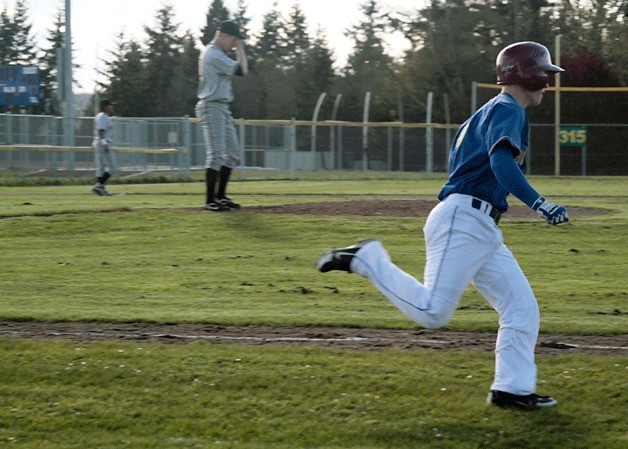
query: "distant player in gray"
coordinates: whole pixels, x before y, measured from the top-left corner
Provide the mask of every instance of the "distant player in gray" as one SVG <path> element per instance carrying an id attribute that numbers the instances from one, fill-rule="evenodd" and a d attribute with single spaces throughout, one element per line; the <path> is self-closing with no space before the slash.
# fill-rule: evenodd
<path id="1" fill-rule="evenodd" d="M 96 116 L 94 122 L 94 138 L 92 144 L 94 150 L 95 162 L 95 171 L 97 182 L 92 189 L 92 192 L 100 196 L 111 196 L 104 187 L 107 181 L 115 171 L 116 167 L 115 155 L 112 148 L 112 138 L 113 122 L 111 118 L 113 111 L 113 103 L 108 99 L 103 99 L 100 103 L 100 111 Z"/>
<path id="2" fill-rule="evenodd" d="M 243 76 L 248 75 L 248 65 L 243 43 L 247 36 L 240 32 L 238 25 L 227 20 L 221 24 L 214 40 L 204 48 L 199 58 L 199 84 L 197 94 L 199 100 L 195 109 L 196 116 L 200 121 L 203 131 L 206 147 L 206 193 L 205 210 L 216 212 L 228 211 L 240 208 L 240 205 L 232 201 L 226 194 L 226 188 L 233 170 L 239 163 L 238 151 L 239 147 L 237 135 L 229 105 L 234 100 L 231 82 L 234 75 Z M 236 47 L 236 60 L 231 59 L 226 53 Z M 219 188 L 216 193 L 216 182 Z"/>

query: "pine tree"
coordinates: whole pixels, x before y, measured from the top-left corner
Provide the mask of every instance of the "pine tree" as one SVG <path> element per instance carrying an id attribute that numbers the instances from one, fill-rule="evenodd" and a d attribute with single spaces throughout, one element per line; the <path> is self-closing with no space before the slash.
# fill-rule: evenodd
<path id="1" fill-rule="evenodd" d="M 40 72 L 41 102 L 36 112 L 52 115 L 60 115 L 61 111 L 57 97 L 59 87 L 58 78 L 57 55 L 60 48 L 64 45 L 65 31 L 64 10 L 58 10 L 53 19 L 52 28 L 49 28 L 45 43 L 39 61 Z"/>
<path id="2" fill-rule="evenodd" d="M 172 109 L 172 115 L 178 116 L 189 115 L 194 115 L 194 107 L 197 101 L 196 90 L 198 83 L 198 60 L 199 52 L 196 46 L 195 40 L 192 34 L 188 33 L 183 39 L 182 48 L 179 58 L 179 62 L 175 68 L 175 75 L 171 85 L 166 93 L 166 97 L 171 99 L 170 105 Z"/>
<path id="3" fill-rule="evenodd" d="M 257 38 L 256 47 L 257 64 L 266 68 L 274 67 L 280 70 L 285 69 L 284 61 L 286 50 L 285 24 L 278 8 L 277 2 L 275 1 L 271 10 L 264 14 L 262 28 Z"/>
<path id="4" fill-rule="evenodd" d="M 145 26 L 144 29 L 148 37 L 146 45 L 147 70 L 146 79 L 145 99 L 146 115 L 151 116 L 172 116 L 172 111 L 169 105 L 169 101 L 165 101 L 164 93 L 169 91 L 175 75 L 175 67 L 179 64 L 183 38 L 179 34 L 178 28 L 179 24 L 172 23 L 172 18 L 175 14 L 171 5 L 164 4 L 156 13 L 155 18 L 157 23 L 155 29 Z"/>
<path id="5" fill-rule="evenodd" d="M 116 114 L 121 116 L 134 117 L 148 116 L 145 105 L 146 68 L 144 62 L 144 55 L 138 43 L 126 37 L 124 29 L 115 35 L 115 48 L 111 53 L 112 59 L 103 61 L 106 68 L 103 72 L 107 80 L 103 83 L 99 83 L 102 96 L 109 98 L 116 103 Z"/>
<path id="6" fill-rule="evenodd" d="M 247 7 L 244 0 L 238 0 L 237 5 L 237 9 L 234 15 L 234 21 L 238 24 L 240 29 L 242 33 L 248 36 L 250 33 L 249 25 L 251 20 L 247 15 Z"/>
<path id="7" fill-rule="evenodd" d="M 380 11 L 376 0 L 368 0 L 360 8 L 363 18 L 357 25 L 350 28 L 346 34 L 354 40 L 354 50 L 349 56 L 347 64 L 344 70 L 344 78 L 340 80 L 339 85 L 340 90 L 345 96 L 344 107 L 340 112 L 343 119 L 352 120 L 361 120 L 364 100 L 366 92 L 372 92 L 371 112 L 370 116 L 372 120 L 383 120 L 388 116 L 389 106 L 377 110 L 377 102 L 381 100 L 376 95 L 387 93 L 395 95 L 395 93 L 384 87 L 384 83 L 394 76 L 393 59 L 386 53 L 382 36 L 389 28 L 389 21 Z"/>
<path id="8" fill-rule="evenodd" d="M 289 70 L 293 70 L 298 69 L 306 63 L 308 54 L 311 44 L 311 39 L 307 32 L 307 26 L 305 17 L 299 3 L 295 3 L 288 18 L 285 29 L 286 34 L 285 39 L 285 48 L 286 46 L 285 58 L 286 64 Z"/>
<path id="9" fill-rule="evenodd" d="M 222 22 L 231 19 L 231 13 L 225 6 L 223 0 L 213 0 L 209 9 L 206 15 L 206 25 L 201 29 L 202 35 L 201 39 L 204 45 L 206 45 L 213 40 L 218 26 Z"/>
<path id="10" fill-rule="evenodd" d="M 317 32 L 317 38 L 313 40 L 311 48 L 307 50 L 305 62 L 299 68 L 295 74 L 294 86 L 296 99 L 297 118 L 302 119 L 310 119 L 320 94 L 324 92 L 328 93 L 334 81 L 335 75 L 333 67 L 333 52 L 329 49 L 325 35 L 320 28 Z"/>
<path id="11" fill-rule="evenodd" d="M 8 65 L 11 60 L 11 50 L 13 46 L 14 34 L 15 34 L 11 16 L 9 14 L 5 3 L 4 9 L 0 13 L 0 65 Z"/>
<path id="12" fill-rule="evenodd" d="M 9 63 L 21 65 L 32 65 L 36 64 L 34 39 L 31 32 L 32 26 L 28 21 L 28 13 L 25 2 L 27 0 L 16 0 L 15 7 L 15 11 L 11 21 L 12 31 L 12 41 L 9 49 Z"/>
<path id="13" fill-rule="evenodd" d="M 246 51 L 250 73 L 251 72 L 255 71 L 255 66 L 257 58 L 257 45 L 250 45 L 251 41 L 251 37 L 249 25 L 251 20 L 247 13 L 247 7 L 244 0 L 238 0 L 237 7 L 233 20 L 237 23 L 242 33 L 249 37 L 246 42 Z"/>

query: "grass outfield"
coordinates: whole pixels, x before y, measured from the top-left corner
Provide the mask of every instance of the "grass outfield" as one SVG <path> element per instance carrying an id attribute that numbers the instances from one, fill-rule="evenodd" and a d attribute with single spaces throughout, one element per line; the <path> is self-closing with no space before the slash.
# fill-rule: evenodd
<path id="1" fill-rule="evenodd" d="M 199 212 L 201 184 L 113 185 L 110 191 L 127 194 L 108 198 L 92 196 L 84 186 L 0 188 L 0 211 L 9 218 L 0 221 L 1 264 L 0 287 L 3 304 L 0 317 L 13 319 L 202 322 L 225 324 L 322 325 L 380 327 L 414 327 L 413 323 L 406 319 L 364 279 L 339 273 L 321 275 L 313 269 L 319 255 L 331 246 L 348 244 L 359 237 L 380 237 L 398 265 L 421 278 L 425 258 L 421 229 L 425 218 L 273 215 L 253 213 L 215 214 Z M 622 333 L 626 327 L 626 291 L 625 262 L 628 258 L 628 205 L 625 179 L 607 178 L 595 182 L 585 179 L 587 197 L 563 197 L 563 204 L 605 207 L 613 213 L 574 220 L 566 226 L 550 227 L 531 214 L 530 219 L 504 220 L 502 227 L 508 247 L 514 252 L 535 290 L 542 312 L 542 332 Z M 345 182 L 233 182 L 232 192 L 248 205 L 353 199 L 353 192 L 371 195 L 379 188 L 381 195 L 396 195 L 395 182 L 374 180 Z M 496 314 L 471 286 L 448 327 L 466 330 L 496 330 Z M 414 185 L 415 195 L 434 195 L 442 181 L 404 181 L 398 190 L 407 191 Z M 541 180 L 541 191 L 560 191 L 560 180 Z"/>
<path id="2" fill-rule="evenodd" d="M 415 448 L 514 448 L 518 447 L 623 448 L 627 443 L 625 384 L 627 357 L 581 356 L 540 357 L 540 392 L 555 395 L 561 403 L 557 409 L 528 414 L 485 407 L 483 402 L 493 374 L 493 357 L 486 353 L 389 351 L 375 352 L 304 348 L 250 347 L 197 344 L 173 346 L 135 343 L 80 343 L 0 339 L 0 445 L 30 448 L 171 448 L 188 447 L 279 448 Z M 90 194 L 88 186 L 0 187 L 0 319 L 192 322 L 227 324 L 312 325 L 415 328 L 364 279 L 339 273 L 320 274 L 313 268 L 320 252 L 368 236 L 380 237 L 398 265 L 421 278 L 424 260 L 421 218 L 271 215 L 246 212 L 215 214 L 200 212 L 202 183 L 112 185 L 108 190 L 119 195 L 104 199 Z M 505 219 L 501 225 L 507 243 L 530 280 L 541 306 L 541 332 L 626 333 L 628 202 L 627 178 L 532 178 L 533 185 L 553 201 L 569 206 L 609 208 L 609 214 L 579 218 L 564 226 L 548 227 L 539 219 Z M 232 182 L 231 194 L 245 206 L 345 200 L 434 197 L 444 179 L 370 179 Z M 496 330 L 497 315 L 471 287 L 447 328 L 465 330 Z"/>
<path id="3" fill-rule="evenodd" d="M 87 448 L 236 448 L 240 449 L 311 448 L 443 448 L 460 449 L 483 448 L 519 448 L 622 449 L 626 446 L 625 393 L 626 359 L 605 357 L 562 356 L 539 359 L 541 391 L 551 391 L 560 402 L 557 408 L 536 412 L 508 411 L 484 405 L 493 370 L 493 360 L 489 353 L 406 351 L 365 352 L 309 348 L 255 347 L 203 344 L 180 346 L 132 343 L 76 343 L 49 341 L 0 340 L 0 445 L 33 449 Z"/>

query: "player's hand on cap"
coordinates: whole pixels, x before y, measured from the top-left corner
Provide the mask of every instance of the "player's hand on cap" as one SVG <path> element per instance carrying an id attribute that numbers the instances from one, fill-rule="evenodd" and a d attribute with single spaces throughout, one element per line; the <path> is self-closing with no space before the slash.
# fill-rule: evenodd
<path id="1" fill-rule="evenodd" d="M 532 206 L 532 209 L 536 211 L 541 217 L 546 219 L 547 223 L 551 225 L 556 225 L 568 222 L 569 218 L 567 211 L 564 207 L 548 201 L 541 195 Z"/>

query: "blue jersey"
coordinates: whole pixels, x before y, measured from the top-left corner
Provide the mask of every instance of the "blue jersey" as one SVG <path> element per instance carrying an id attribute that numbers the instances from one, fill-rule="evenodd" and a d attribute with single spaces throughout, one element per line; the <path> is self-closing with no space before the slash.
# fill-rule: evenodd
<path id="1" fill-rule="evenodd" d="M 508 142 L 511 147 L 519 151 L 516 160 L 522 166 L 528 146 L 529 125 L 525 109 L 519 105 L 510 94 L 500 94 L 489 101 L 461 126 L 454 139 L 451 150 L 449 167 L 450 175 L 448 182 L 444 185 L 438 197 L 441 201 L 453 193 L 466 194 L 487 201 L 503 213 L 508 207 L 506 198 L 509 193 L 499 182 L 492 171 L 490 164 L 490 154 L 500 142 Z"/>

